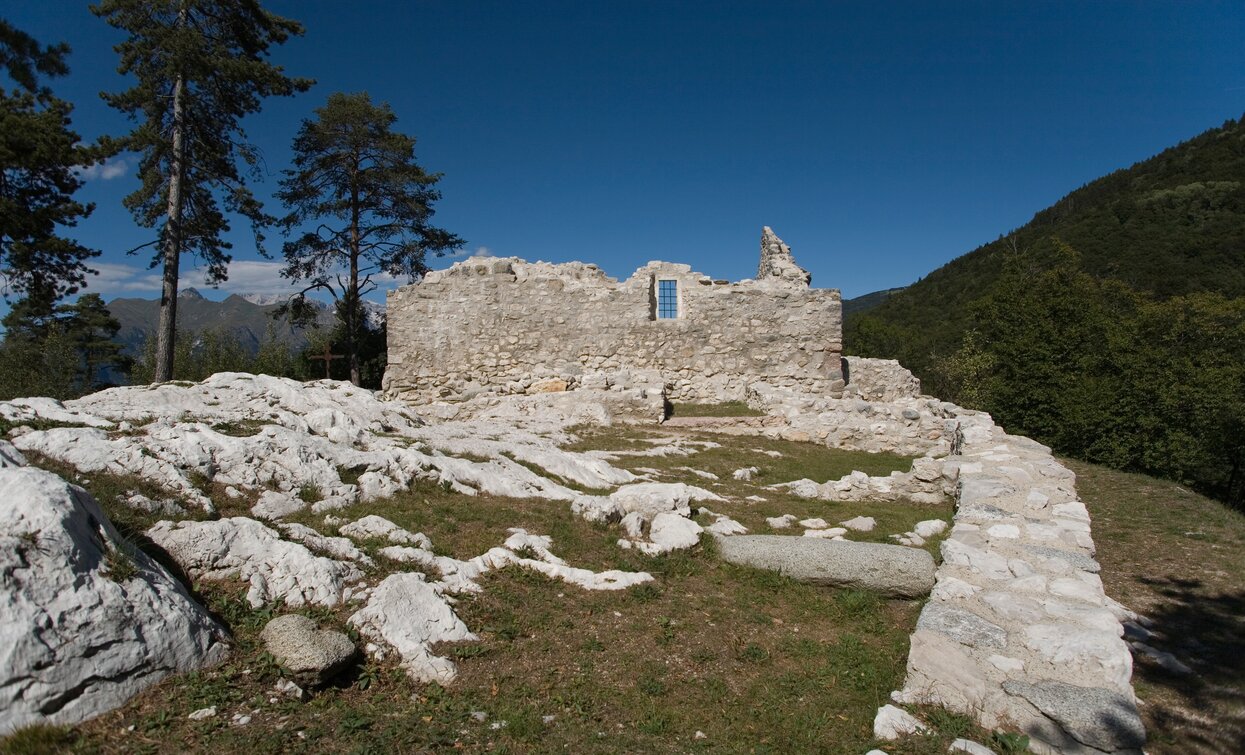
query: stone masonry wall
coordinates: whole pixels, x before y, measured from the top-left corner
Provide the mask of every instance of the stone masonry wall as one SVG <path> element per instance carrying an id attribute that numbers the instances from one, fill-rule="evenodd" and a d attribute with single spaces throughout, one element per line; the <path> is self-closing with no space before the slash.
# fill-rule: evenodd
<path id="1" fill-rule="evenodd" d="M 657 370 L 671 400 L 712 402 L 744 399 L 749 385 L 756 381 L 818 394 L 841 393 L 841 302 L 838 290 L 812 289 L 798 276 L 774 276 L 732 284 L 695 273 L 686 265 L 651 262 L 622 283 L 605 275 L 596 265 L 531 263 L 515 258 L 473 258 L 427 275 L 422 282 L 393 291 L 388 298 L 389 361 L 384 386 L 387 395 L 414 401 L 459 400 L 483 393 L 517 393 L 566 389 L 601 378 L 642 370 Z M 678 281 L 678 318 L 657 318 L 657 283 L 660 279 Z"/>

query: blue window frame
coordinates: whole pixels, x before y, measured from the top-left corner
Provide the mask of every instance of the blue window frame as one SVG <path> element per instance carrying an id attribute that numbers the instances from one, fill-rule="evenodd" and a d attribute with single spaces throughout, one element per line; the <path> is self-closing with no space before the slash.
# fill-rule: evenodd
<path id="1" fill-rule="evenodd" d="M 678 317 L 678 301 L 677 280 L 658 280 L 657 315 L 658 319 L 674 319 Z"/>

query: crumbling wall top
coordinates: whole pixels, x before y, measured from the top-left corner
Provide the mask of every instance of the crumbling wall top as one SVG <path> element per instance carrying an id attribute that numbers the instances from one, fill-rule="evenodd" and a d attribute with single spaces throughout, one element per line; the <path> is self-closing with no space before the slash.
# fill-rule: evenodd
<path id="1" fill-rule="evenodd" d="M 757 281 L 768 281 L 777 280 L 807 287 L 811 284 L 811 274 L 795 263 L 790 247 L 779 238 L 770 227 L 766 226 L 762 230 L 760 260 L 757 276 Z"/>

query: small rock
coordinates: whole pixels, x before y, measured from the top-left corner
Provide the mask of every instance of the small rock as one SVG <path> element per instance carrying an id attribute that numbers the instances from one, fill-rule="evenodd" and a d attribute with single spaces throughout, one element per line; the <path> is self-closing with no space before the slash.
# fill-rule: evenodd
<path id="1" fill-rule="evenodd" d="M 271 620 L 261 633 L 267 651 L 272 654 L 278 663 L 299 679 L 303 679 L 314 685 L 323 683 L 331 679 L 347 667 L 355 657 L 356 651 L 354 644 L 344 633 L 330 630 L 319 630 L 315 622 L 306 617 L 298 615 L 284 615 Z"/>
<path id="2" fill-rule="evenodd" d="M 469 714 L 471 718 L 480 723 L 482 723 L 486 721 L 488 717 L 488 713 L 484 711 L 473 711 Z"/>
<path id="3" fill-rule="evenodd" d="M 303 702 L 310 700 L 310 693 L 291 680 L 287 679 L 281 679 L 274 685 L 274 689 L 281 695 Z"/>
<path id="4" fill-rule="evenodd" d="M 191 713 L 187 717 L 191 720 L 203 720 L 217 715 L 217 710 L 215 706 L 199 709 Z"/>
<path id="5" fill-rule="evenodd" d="M 932 519 L 919 522 L 913 527 L 913 532 L 922 538 L 927 538 L 932 537 L 946 530 L 948 525 L 946 521 L 938 519 Z"/>
<path id="6" fill-rule="evenodd" d="M 906 711 L 893 705 L 888 704 L 879 708 L 874 721 L 874 735 L 876 739 L 893 740 L 906 736 L 926 731 L 926 727 L 916 718 Z"/>
<path id="7" fill-rule="evenodd" d="M 703 731 L 697 730 L 694 735 L 694 739 L 699 740 L 707 739 L 707 735 Z"/>
<path id="8" fill-rule="evenodd" d="M 759 472 L 759 468 L 754 466 L 736 469 L 732 474 L 733 479 L 740 481 L 751 481 L 753 476 Z"/>
<path id="9" fill-rule="evenodd" d="M 868 532 L 872 531 L 876 525 L 876 521 L 873 517 L 859 516 L 839 523 L 841 526 L 855 531 Z"/>
<path id="10" fill-rule="evenodd" d="M 958 738 L 953 741 L 947 752 L 964 752 L 973 755 L 997 755 L 994 751 L 976 742 L 962 738 Z"/>
<path id="11" fill-rule="evenodd" d="M 819 518 L 810 518 L 798 521 L 798 523 L 803 527 L 809 529 L 823 529 L 828 527 L 828 523 L 823 519 Z"/>
<path id="12" fill-rule="evenodd" d="M 797 519 L 796 515 L 786 514 L 778 517 L 767 517 L 766 522 L 772 529 L 784 529 L 790 527 Z"/>

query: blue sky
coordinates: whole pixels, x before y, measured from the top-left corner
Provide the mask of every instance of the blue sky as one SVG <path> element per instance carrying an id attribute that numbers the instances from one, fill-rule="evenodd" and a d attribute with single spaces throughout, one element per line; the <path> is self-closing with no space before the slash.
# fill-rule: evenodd
<path id="1" fill-rule="evenodd" d="M 734 2 L 538 2 L 270 0 L 265 7 L 304 23 L 308 34 L 274 50 L 272 60 L 319 83 L 305 95 L 268 101 L 264 111 L 244 122 L 250 137 L 264 152 L 269 178 L 254 187 L 262 197 L 274 190 L 298 125 L 334 91 L 364 91 L 394 106 L 400 130 L 418 136 L 417 154 L 424 168 L 445 173 L 436 221 L 467 240 L 465 251 L 554 261 L 591 260 L 619 278 L 653 258 L 684 262 L 717 278 L 741 279 L 755 274 L 761 226 L 772 225 L 821 287 L 837 287 L 848 297 L 907 283 L 1019 225 L 1072 189 L 1245 113 L 1245 4 L 1238 2 L 971 2 L 925 3 Z M 71 76 L 51 82 L 57 94 L 76 103 L 75 126 L 84 137 L 123 132 L 129 124 L 100 101 L 98 92 L 127 86 L 116 72 L 118 33 L 90 14 L 84 1 L 9 0 L 1 14 L 45 43 L 67 41 L 73 48 Z M 132 161 L 95 168 L 82 195 L 98 208 L 73 234 L 104 252 L 91 288 L 107 297 L 155 295 L 159 271 L 145 269 L 150 257 L 123 253 L 154 234 L 135 225 L 120 200 L 136 186 Z M 232 277 L 212 298 L 238 291 L 278 292 L 289 288 L 257 254 L 239 220 Z M 193 261 L 186 257 L 184 282 L 194 283 Z"/>

